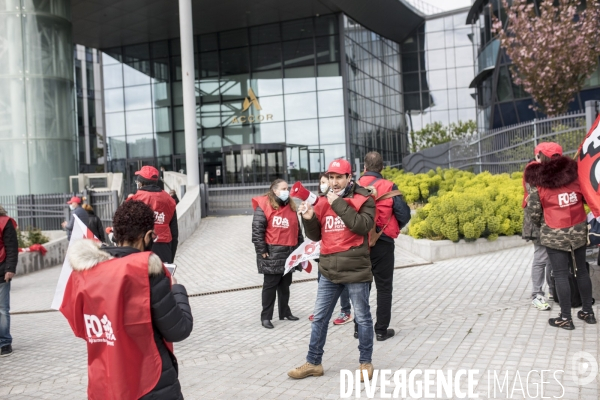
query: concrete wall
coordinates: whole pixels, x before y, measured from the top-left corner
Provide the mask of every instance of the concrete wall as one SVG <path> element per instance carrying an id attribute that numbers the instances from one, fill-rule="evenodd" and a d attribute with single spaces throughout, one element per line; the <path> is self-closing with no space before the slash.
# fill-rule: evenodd
<path id="1" fill-rule="evenodd" d="M 177 210 L 179 234 L 179 246 L 196 231 L 201 221 L 200 196 L 199 186 L 193 186 L 195 187 L 188 188 L 186 193 L 177 206 Z"/>
<path id="2" fill-rule="evenodd" d="M 176 191 L 179 198 L 182 198 L 181 187 L 183 185 L 187 185 L 187 175 L 176 172 L 170 171 L 165 171 L 163 175 L 164 177 L 164 182 L 166 183 L 165 190 L 169 191 L 168 187 L 169 188 Z"/>
<path id="3" fill-rule="evenodd" d="M 21 275 L 62 264 L 65 258 L 68 246 L 67 235 L 63 232 L 62 236 L 55 231 L 43 232 L 53 240 L 43 245 L 46 248 L 47 252 L 45 256 L 38 252 L 25 252 L 19 254 L 16 274 Z"/>

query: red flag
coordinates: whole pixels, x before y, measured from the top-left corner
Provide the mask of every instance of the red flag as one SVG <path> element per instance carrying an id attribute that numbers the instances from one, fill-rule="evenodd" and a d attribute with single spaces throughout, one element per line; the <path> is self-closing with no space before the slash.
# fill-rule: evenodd
<path id="1" fill-rule="evenodd" d="M 577 159 L 578 167 L 578 172 L 581 190 L 586 202 L 590 208 L 595 217 L 600 216 L 600 194 L 599 190 L 600 182 L 600 114 L 596 119 L 590 130 L 581 144 L 579 148 Z"/>

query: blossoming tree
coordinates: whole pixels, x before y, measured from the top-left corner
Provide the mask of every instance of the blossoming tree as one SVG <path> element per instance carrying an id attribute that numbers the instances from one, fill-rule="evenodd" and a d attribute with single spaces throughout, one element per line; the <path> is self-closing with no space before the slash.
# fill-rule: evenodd
<path id="1" fill-rule="evenodd" d="M 569 104 L 582 88 L 586 80 L 596 69 L 600 52 L 600 5 L 595 0 L 588 0 L 585 7 L 577 0 L 541 0 L 538 14 L 533 4 L 528 4 L 527 0 L 513 0 L 511 6 L 504 0 L 503 5 L 508 15 L 508 24 L 504 28 L 501 21 L 495 19 L 493 28 L 507 54 L 512 59 L 511 73 L 515 84 L 520 85 L 532 96 L 535 102 L 532 108 L 543 111 L 551 117 L 566 112 Z"/>

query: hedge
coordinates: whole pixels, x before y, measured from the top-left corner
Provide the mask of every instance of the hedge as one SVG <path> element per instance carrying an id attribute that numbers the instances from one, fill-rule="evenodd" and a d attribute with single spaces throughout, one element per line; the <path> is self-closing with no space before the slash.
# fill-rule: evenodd
<path id="1" fill-rule="evenodd" d="M 443 169 L 439 168 L 435 171 L 431 170 L 426 174 L 405 173 L 401 170 L 385 168 L 382 175 L 396 184 L 407 202 L 418 210 L 411 220 L 409 228 L 409 235 L 415 238 L 424 238 L 436 240 L 448 239 L 456 242 L 461 239 L 471 241 L 482 237 L 492 241 L 503 235 L 509 236 L 521 233 L 523 218 L 522 202 L 523 198 L 522 173 L 493 175 L 488 172 L 479 174 L 451 169 Z"/>

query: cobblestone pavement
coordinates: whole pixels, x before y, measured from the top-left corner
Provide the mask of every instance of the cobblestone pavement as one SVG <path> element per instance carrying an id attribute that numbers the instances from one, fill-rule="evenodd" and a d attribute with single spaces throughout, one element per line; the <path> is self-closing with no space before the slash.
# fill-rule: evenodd
<path id="1" fill-rule="evenodd" d="M 543 396 L 570 399 L 599 399 L 599 378 L 584 386 L 576 386 L 571 377 L 574 353 L 585 351 L 598 359 L 600 325 L 586 325 L 576 319 L 574 332 L 548 327 L 547 319 L 557 311 L 541 312 L 530 306 L 530 266 L 533 250 L 530 246 L 516 249 L 395 270 L 392 327 L 397 330 L 396 337 L 374 344 L 373 361 L 375 368 L 392 370 L 437 369 L 445 370 L 479 369 L 477 390 L 480 398 L 542 398 L 536 387 L 540 382 L 539 374 L 533 373 L 527 382 L 527 374 L 532 370 L 547 370 Z M 297 282 L 291 286 L 290 308 L 302 319 L 296 322 L 274 320 L 275 330 L 266 330 L 260 326 L 260 289 L 253 289 L 190 297 L 196 325 L 190 338 L 174 347 L 180 363 L 180 378 L 186 399 L 275 398 L 335 399 L 340 397 L 340 370 L 358 367 L 357 343 L 352 334 L 352 324 L 337 327 L 330 325 L 323 363 L 325 376 L 297 381 L 287 378 L 287 371 L 304 363 L 310 334 L 310 322 L 306 319 L 312 311 L 317 287 L 316 282 Z M 55 398 L 85 399 L 87 383 L 85 342 L 73 336 L 66 321 L 58 312 L 13 315 L 12 319 L 15 354 L 0 360 L 0 398 L 21 399 Z M 247 240 L 248 218 L 233 217 L 203 221 L 202 229 L 183 245 L 177 261 L 181 280 L 196 294 L 261 284 Z M 58 274 L 50 270 L 15 279 L 13 301 L 25 298 L 22 289 L 27 286 L 32 300 L 52 291 Z M 509 380 L 502 393 L 488 395 L 488 372 L 502 377 L 508 373 Z M 371 302 L 374 314 L 376 290 L 372 291 Z M 228 270 L 222 281 L 217 274 Z M 225 237 L 230 240 L 229 247 L 223 243 Z"/>

